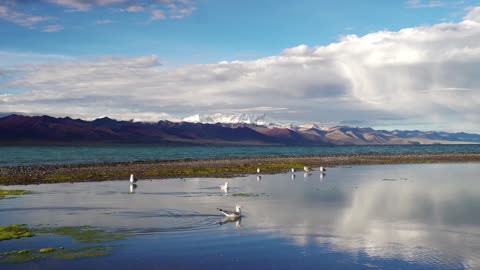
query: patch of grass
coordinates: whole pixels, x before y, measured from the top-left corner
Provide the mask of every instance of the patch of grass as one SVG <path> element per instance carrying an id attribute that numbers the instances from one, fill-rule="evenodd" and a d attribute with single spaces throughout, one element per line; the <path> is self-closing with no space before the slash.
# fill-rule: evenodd
<path id="1" fill-rule="evenodd" d="M 31 231 L 24 225 L 15 224 L 11 224 L 11 225 L 4 226 L 0 226 L 0 241 L 8 240 L 12 239 L 16 239 L 24 237 L 32 237 L 33 235 Z"/>
<path id="2" fill-rule="evenodd" d="M 126 235 L 121 233 L 117 233 L 109 232 L 89 226 L 67 226 L 63 227 L 41 228 L 32 229 L 34 232 L 39 233 L 55 234 L 56 235 L 69 236 L 76 240 L 80 242 L 91 243 L 106 242 L 111 241 L 120 240 L 124 239 Z"/>

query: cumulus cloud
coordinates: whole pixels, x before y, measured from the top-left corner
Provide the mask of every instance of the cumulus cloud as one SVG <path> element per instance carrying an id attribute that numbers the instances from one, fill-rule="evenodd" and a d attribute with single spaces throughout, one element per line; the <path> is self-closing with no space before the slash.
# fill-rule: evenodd
<path id="1" fill-rule="evenodd" d="M 467 20 L 476 22 L 480 22 L 480 7 L 474 7 L 470 8 L 469 12 L 465 18 Z"/>
<path id="2" fill-rule="evenodd" d="M 286 108 L 276 112 L 275 116 L 279 118 L 322 122 L 348 120 L 361 120 L 394 118 L 409 119 L 414 122 L 431 123 L 422 127 L 480 132 L 480 78 L 477 73 L 480 62 L 480 22 L 475 20 L 478 8 L 474 8 L 465 17 L 464 21 L 403 29 L 399 31 L 381 31 L 362 36 L 351 35 L 342 37 L 338 42 L 323 46 L 312 47 L 301 45 L 286 49 L 279 55 L 248 61 L 232 61 L 171 68 L 161 67 L 159 57 L 151 56 L 128 58 L 113 58 L 40 64 L 16 67 L 22 75 L 0 85 L 4 89 L 13 88 L 30 89 L 26 92 L 0 97 L 0 106 L 3 110 L 47 113 L 57 115 L 66 113 L 79 115 L 92 114 L 108 114 L 125 115 L 121 118 L 133 118 L 135 114 L 156 114 L 165 113 L 181 117 L 195 113 L 211 113 L 231 111 L 242 111 L 246 108 Z"/>

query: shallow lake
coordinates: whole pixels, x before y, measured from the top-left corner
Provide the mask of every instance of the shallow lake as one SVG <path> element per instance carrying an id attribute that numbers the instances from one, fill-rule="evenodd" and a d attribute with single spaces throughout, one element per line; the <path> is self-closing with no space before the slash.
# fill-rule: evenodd
<path id="1" fill-rule="evenodd" d="M 18 262 L 8 262 L 8 256 L 0 257 L 0 269 L 206 269 L 474 269 L 480 268 L 480 163 L 463 164 L 441 164 L 362 166 L 329 168 L 324 176 L 318 170 L 308 174 L 301 172 L 273 175 L 255 175 L 230 179 L 201 178 L 197 179 L 141 180 L 132 190 L 128 181 L 122 181 L 26 186 L 10 186 L 3 189 L 27 189 L 34 193 L 0 201 L 0 225 L 21 224 L 38 229 L 34 237 L 0 241 L 0 253 L 24 249 L 55 248 L 59 251 L 92 246 L 107 249 L 93 256 L 58 256 L 54 253 Z M 237 203 L 241 204 L 243 217 L 238 220 L 225 220 L 217 207 L 233 210 Z M 54 228 L 75 228 L 86 225 L 93 227 L 82 227 L 88 235 Z M 231 188 L 226 194 L 219 188 L 227 179 Z M 108 234 L 98 238 L 86 236 L 102 232 Z"/>

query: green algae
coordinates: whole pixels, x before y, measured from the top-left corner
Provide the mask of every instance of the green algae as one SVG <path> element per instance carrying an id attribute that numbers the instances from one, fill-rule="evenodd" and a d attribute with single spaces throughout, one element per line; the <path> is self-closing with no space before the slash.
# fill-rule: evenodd
<path id="1" fill-rule="evenodd" d="M 65 227 L 37 228 L 33 229 L 34 232 L 39 233 L 48 234 L 52 234 L 64 236 L 69 236 L 79 242 L 90 243 L 95 243 L 112 241 L 125 239 L 126 235 L 125 233 L 118 233 L 110 232 L 103 230 L 90 226 L 63 226 Z"/>
<path id="2" fill-rule="evenodd" d="M 0 196 L 15 195 L 22 195 L 29 194 L 32 192 L 25 190 L 1 190 L 0 188 Z"/>
<path id="3" fill-rule="evenodd" d="M 31 194 L 31 192 L 26 190 L 4 190 L 0 189 L 0 200 L 3 199 L 14 198 L 11 196 L 18 196 L 27 194 Z"/>
<path id="4" fill-rule="evenodd" d="M 118 233 L 110 232 L 90 226 L 75 226 L 53 227 L 46 227 L 29 229 L 26 225 L 21 225 L 13 224 L 6 226 L 0 226 L 0 240 L 6 240 L 34 236 L 33 231 L 37 234 L 51 234 L 63 236 L 69 236 L 78 242 L 87 243 L 95 243 L 115 241 L 125 239 L 126 233 Z M 65 248 L 61 245 L 59 248 L 51 247 L 42 248 L 38 250 L 29 249 L 8 251 L 0 254 L 0 262 L 15 263 L 27 262 L 39 259 L 74 259 L 86 257 L 94 257 L 103 256 L 109 254 L 114 246 L 100 245 L 92 245 L 69 248 Z"/>
<path id="5" fill-rule="evenodd" d="M 230 196 L 239 197 L 259 197 L 261 195 L 265 195 L 265 193 L 260 194 L 250 193 L 235 193 Z"/>
<path id="6" fill-rule="evenodd" d="M 0 258 L 2 258 L 2 262 L 13 263 L 18 263 L 31 261 L 42 257 L 42 254 L 35 253 L 34 254 L 32 250 L 13 250 L 15 251 L 6 252 L 2 254 L 0 254 Z"/>
<path id="7" fill-rule="evenodd" d="M 25 249 L 23 250 L 15 250 L 7 252 L 1 253 L 0 256 L 5 256 L 17 254 L 24 254 L 28 253 L 32 251 L 31 249 Z"/>
<path id="8" fill-rule="evenodd" d="M 49 253 L 54 252 L 57 250 L 54 248 L 43 248 L 39 250 L 39 253 Z"/>
<path id="9" fill-rule="evenodd" d="M 251 165 L 247 164 L 238 166 L 212 167 L 184 168 L 162 168 L 149 170 L 142 173 L 143 176 L 183 177 L 209 177 L 213 176 L 220 177 L 229 177 L 247 174 L 250 173 L 256 173 L 257 168 L 260 168 L 262 173 L 271 173 L 285 171 L 290 171 L 291 168 L 303 168 L 303 163 L 295 162 L 287 162 L 283 163 L 266 163 L 255 165 Z"/>
<path id="10" fill-rule="evenodd" d="M 12 239 L 16 239 L 24 237 L 32 237 L 33 235 L 26 225 L 12 224 L 10 225 L 4 226 L 0 226 L 0 241 L 8 240 Z"/>
<path id="11" fill-rule="evenodd" d="M 95 257 L 104 256 L 110 254 L 111 250 L 112 250 L 113 246 L 105 246 L 99 245 L 97 246 L 86 246 L 68 249 L 63 250 L 58 252 L 55 254 L 54 258 L 59 259 L 74 259 L 88 257 Z"/>
<path id="12" fill-rule="evenodd" d="M 19 263 L 32 261 L 32 260 L 49 258 L 54 259 L 73 259 L 89 257 L 96 257 L 108 255 L 112 251 L 113 246 L 108 246 L 97 245 L 93 246 L 85 246 L 66 249 L 62 249 L 58 250 L 54 248 L 42 248 L 37 252 L 33 252 L 33 250 L 16 250 L 0 254 L 1 261 L 8 263 Z"/>

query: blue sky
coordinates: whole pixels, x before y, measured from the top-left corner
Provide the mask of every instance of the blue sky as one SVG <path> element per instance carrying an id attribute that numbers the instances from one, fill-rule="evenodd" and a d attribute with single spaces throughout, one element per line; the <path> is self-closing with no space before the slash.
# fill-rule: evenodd
<path id="1" fill-rule="evenodd" d="M 106 115 L 118 118 L 145 120 L 178 119 L 194 114 L 235 113 L 264 113 L 280 121 L 318 122 L 327 125 L 347 123 L 385 128 L 460 130 L 480 132 L 480 97 L 478 89 L 480 82 L 474 70 L 480 66 L 480 37 L 476 29 L 480 27 L 479 0 L 404 0 L 338 1 L 249 0 L 239 1 L 217 0 L 147 0 L 142 1 L 120 0 L 0 0 L 0 112 L 16 112 L 32 114 L 70 115 L 75 117 L 92 118 Z"/>
<path id="2" fill-rule="evenodd" d="M 386 1 L 382 0 L 364 1 L 353 1 L 349 0 L 327 1 L 307 0 L 303 1 L 285 0 L 280 3 L 276 0 L 250 0 L 240 1 L 208 0 L 192 1 L 191 5 L 195 10 L 181 18 L 151 20 L 151 15 L 148 11 L 136 12 L 126 12 L 127 4 L 99 6 L 94 4 L 87 10 L 78 10 L 72 6 L 55 4 L 39 1 L 15 1 L 14 8 L 21 12 L 51 18 L 45 21 L 27 27 L 5 20 L 0 21 L 0 35 L 6 37 L 0 43 L 0 49 L 21 52 L 78 56 L 107 55 L 135 55 L 156 54 L 174 64 L 183 63 L 204 63 L 212 61 L 244 59 L 278 54 L 281 50 L 301 44 L 314 45 L 324 45 L 337 41 L 340 35 L 353 34 L 361 35 L 385 29 L 394 30 L 421 25 L 429 25 L 445 21 L 457 21 L 461 19 L 465 9 L 475 1 L 450 1 L 438 6 L 428 7 L 433 1 L 413 5 L 407 1 Z M 49 25 L 64 27 L 54 32 L 42 32 L 43 28 Z M 158 4 L 158 8 L 162 10 L 166 9 L 164 4 Z"/>

